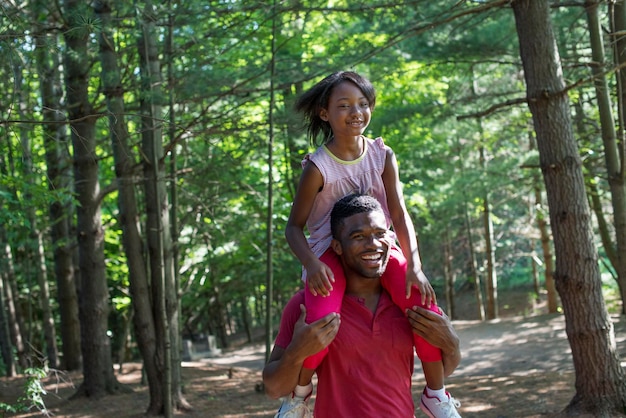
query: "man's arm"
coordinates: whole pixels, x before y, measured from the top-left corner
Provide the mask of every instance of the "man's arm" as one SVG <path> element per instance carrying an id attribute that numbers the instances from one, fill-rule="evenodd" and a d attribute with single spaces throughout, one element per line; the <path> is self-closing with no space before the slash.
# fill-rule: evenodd
<path id="1" fill-rule="evenodd" d="M 301 313 L 293 328 L 293 336 L 286 348 L 275 345 L 268 361 L 263 370 L 263 378 L 266 394 L 274 399 L 291 393 L 297 384 L 300 371 L 303 363 L 306 358 L 322 350 L 332 342 L 338 331 L 340 323 L 339 315 L 332 313 L 310 324 L 305 324 L 306 309 L 301 303 L 300 308 Z M 282 317 L 288 312 L 284 311 Z"/>
<path id="2" fill-rule="evenodd" d="M 436 313 L 420 307 L 416 307 L 412 310 L 407 310 L 407 314 L 414 333 L 424 338 L 428 343 L 441 349 L 443 358 L 444 372 L 444 376 L 449 376 L 456 368 L 459 364 L 461 359 L 460 344 L 460 340 L 449 319 L 442 310 L 442 316 Z"/>

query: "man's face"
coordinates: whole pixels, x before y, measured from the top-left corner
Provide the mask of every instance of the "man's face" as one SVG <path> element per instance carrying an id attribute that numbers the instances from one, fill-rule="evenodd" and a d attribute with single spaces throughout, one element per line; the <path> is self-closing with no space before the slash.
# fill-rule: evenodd
<path id="1" fill-rule="evenodd" d="M 387 265 L 389 250 L 389 239 L 384 214 L 379 211 L 360 213 L 344 219 L 338 239 L 333 239 L 332 247 L 343 260 L 346 275 L 356 274 L 366 278 L 379 278 L 384 272 Z"/>

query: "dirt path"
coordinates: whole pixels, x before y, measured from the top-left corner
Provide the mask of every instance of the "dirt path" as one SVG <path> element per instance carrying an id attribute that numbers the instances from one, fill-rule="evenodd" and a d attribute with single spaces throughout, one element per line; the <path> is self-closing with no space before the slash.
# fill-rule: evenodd
<path id="1" fill-rule="evenodd" d="M 539 371 L 560 371 L 572 369 L 570 348 L 566 338 L 564 319 L 562 315 L 544 315 L 528 318 L 514 318 L 482 323 L 478 321 L 455 321 L 454 325 L 460 337 L 463 360 L 453 377 L 466 377 L 470 376 L 522 372 L 529 373 L 528 365 Z M 261 370 L 264 363 L 264 345 L 252 345 L 225 354 L 221 357 L 203 360 L 209 365 L 243 368 Z M 416 362 L 416 374 L 421 373 L 418 360 Z"/>
<path id="2" fill-rule="evenodd" d="M 565 407 L 574 394 L 573 386 L 574 378 L 570 349 L 565 335 L 563 315 L 542 315 L 529 318 L 518 317 L 483 323 L 476 321 L 454 321 L 461 340 L 463 359 L 458 369 L 448 380 L 447 387 L 462 404 L 460 411 L 464 418 L 479 417 L 509 418 L 551 416 Z M 250 345 L 218 357 L 184 364 L 185 395 L 194 407 L 194 411 L 185 415 L 189 417 L 272 417 L 279 403 L 259 392 L 260 372 L 265 358 L 263 345 Z M 100 401 L 79 400 L 71 402 L 64 400 L 75 391 L 69 384 L 49 379 L 46 386 L 50 393 L 46 398 L 46 404 L 56 417 L 140 417 L 147 404 L 148 397 L 146 387 L 139 384 L 139 367 L 130 365 L 124 373 L 118 375 L 119 380 L 134 388 L 134 394 L 112 396 Z M 0 384 L 0 402 L 11 402 L 21 384 L 19 379 L 1 379 Z M 623 359 L 626 350 L 624 321 L 615 319 L 617 343 Z M 417 400 L 424 383 L 418 361 L 413 378 L 415 399 Z M 42 416 L 40 412 L 13 416 L 26 417 Z M 415 413 L 418 418 L 422 416 L 418 408 Z"/>

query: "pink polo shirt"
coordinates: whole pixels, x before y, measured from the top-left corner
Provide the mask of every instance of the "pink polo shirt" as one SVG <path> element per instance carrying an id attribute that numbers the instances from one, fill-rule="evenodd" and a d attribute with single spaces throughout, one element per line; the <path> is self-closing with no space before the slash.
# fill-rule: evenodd
<path id="1" fill-rule="evenodd" d="M 411 390 L 411 380 L 414 362 L 413 340 L 410 325 L 402 312 L 391 300 L 387 293 L 383 291 L 375 314 L 365 307 L 362 301 L 349 295 L 344 296 L 341 313 L 341 324 L 339 332 L 330 347 L 329 353 L 317 369 L 318 382 L 314 413 L 316 418 L 357 417 L 414 418 L 414 406 Z M 289 302 L 283 312 L 280 329 L 275 344 L 283 349 L 288 346 L 292 338 L 294 325 L 300 314 L 299 304 L 304 303 L 303 291 L 299 291 Z"/>

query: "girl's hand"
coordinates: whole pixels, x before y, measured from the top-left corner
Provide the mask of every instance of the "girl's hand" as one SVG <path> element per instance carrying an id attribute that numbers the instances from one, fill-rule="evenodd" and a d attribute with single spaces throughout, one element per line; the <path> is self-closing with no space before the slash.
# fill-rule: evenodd
<path id="1" fill-rule="evenodd" d="M 318 260 L 317 261 L 305 267 L 307 274 L 307 285 L 311 293 L 315 296 L 321 295 L 322 296 L 328 296 L 333 289 L 331 282 L 335 281 L 332 271 L 326 264 Z"/>
<path id="2" fill-rule="evenodd" d="M 421 296 L 421 300 L 422 306 L 429 307 L 433 304 L 436 304 L 436 295 L 428 279 L 420 268 L 417 272 L 408 267 L 406 277 L 406 294 L 407 300 L 410 296 L 411 290 L 415 286 L 419 289 Z"/>

